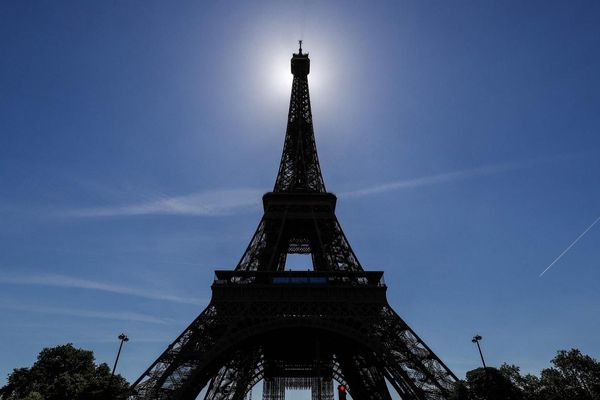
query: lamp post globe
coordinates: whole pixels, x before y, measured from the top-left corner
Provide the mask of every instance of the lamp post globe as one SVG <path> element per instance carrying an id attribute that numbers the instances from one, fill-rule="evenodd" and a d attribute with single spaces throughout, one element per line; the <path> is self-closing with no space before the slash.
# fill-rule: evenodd
<path id="1" fill-rule="evenodd" d="M 124 342 L 128 342 L 129 340 L 128 336 L 126 334 L 122 333 L 117 337 L 120 341 L 120 343 L 118 351 L 112 371 L 111 375 L 111 379 L 113 375 L 114 377 L 115 371 L 117 366 Z"/>
<path id="2" fill-rule="evenodd" d="M 485 370 L 486 366 L 482 352 L 479 342 L 482 340 L 482 336 L 478 334 L 476 334 L 472 339 L 472 343 L 475 343 L 477 346 L 481 359 L 484 368 Z"/>

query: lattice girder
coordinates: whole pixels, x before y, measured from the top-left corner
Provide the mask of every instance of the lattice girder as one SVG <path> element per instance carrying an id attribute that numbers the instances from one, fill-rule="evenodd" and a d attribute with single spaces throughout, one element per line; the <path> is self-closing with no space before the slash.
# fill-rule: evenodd
<path id="1" fill-rule="evenodd" d="M 257 373 L 257 369 L 261 368 L 263 363 L 263 359 L 260 346 L 253 348 L 246 348 L 236 351 L 230 359 L 220 368 L 218 373 L 211 379 L 208 390 L 205 395 L 205 400 L 243 400 L 246 394 L 253 383 Z"/>
<path id="2" fill-rule="evenodd" d="M 287 127 L 282 156 L 279 169 L 273 192 L 326 192 L 317 154 L 313 125 L 307 76 L 294 76 L 292 86 Z"/>
<path id="3" fill-rule="evenodd" d="M 290 193 L 282 194 L 270 192 L 263 197 L 265 213 L 249 245 L 236 268 L 239 271 L 284 271 L 287 254 L 295 253 L 308 253 L 312 255 L 313 269 L 320 271 L 359 271 L 363 269 L 348 241 L 335 214 L 336 197 L 331 193 L 313 194 L 306 194 Z"/>
<path id="4" fill-rule="evenodd" d="M 452 388 L 455 377 L 422 341 L 391 309 L 385 300 L 385 286 L 366 283 L 362 285 L 332 283 L 330 287 L 321 283 L 301 285 L 281 284 L 239 283 L 233 280 L 213 284 L 213 302 L 202 315 L 161 357 L 136 386 L 145 389 L 135 399 L 169 398 L 174 399 L 192 399 L 224 364 L 230 372 L 232 366 L 220 360 L 235 360 L 237 352 L 254 348 L 258 345 L 272 345 L 284 353 L 291 343 L 300 343 L 312 334 L 319 337 L 323 347 L 335 355 L 352 389 L 353 380 L 379 388 L 373 400 L 387 399 L 382 383 L 385 376 L 403 390 L 405 398 L 421 400 L 445 399 Z M 356 352 L 362 346 L 362 354 L 348 365 L 348 351 Z M 254 366 L 247 368 L 248 382 L 255 373 Z M 361 363 L 366 366 L 360 370 L 347 368 Z M 168 393 L 168 397 L 153 397 L 160 393 Z M 347 376 L 351 370 L 359 375 Z M 372 360 L 380 360 L 376 366 Z M 312 275 L 308 273 L 308 283 Z"/>

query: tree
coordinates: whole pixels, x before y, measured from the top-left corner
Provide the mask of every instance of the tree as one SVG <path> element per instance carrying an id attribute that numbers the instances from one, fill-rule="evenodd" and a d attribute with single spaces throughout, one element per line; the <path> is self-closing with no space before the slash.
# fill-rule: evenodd
<path id="1" fill-rule="evenodd" d="M 469 400 L 471 399 L 469 391 L 469 389 L 464 381 L 458 381 L 455 385 L 453 391 L 450 395 L 449 400 Z"/>
<path id="2" fill-rule="evenodd" d="M 43 396 L 38 392 L 32 392 L 22 399 L 24 400 L 44 400 Z"/>
<path id="3" fill-rule="evenodd" d="M 521 392 L 523 400 L 544 400 L 540 393 L 541 386 L 540 385 L 540 380 L 537 376 L 529 374 L 522 376 L 520 373 L 520 367 L 513 365 L 509 365 L 505 363 L 499 369 L 500 373 L 510 380 L 513 385 Z"/>
<path id="4" fill-rule="evenodd" d="M 568 351 L 564 350 L 559 351 L 552 361 L 553 367 L 542 370 L 540 380 L 540 392 L 544 400 L 566 399 L 573 400 L 600 400 L 600 363 L 591 357 L 583 354 L 578 349 L 572 349 Z"/>
<path id="5" fill-rule="evenodd" d="M 9 375 L 7 384 L 0 391 L 0 400 L 106 400 L 125 399 L 127 394 L 129 385 L 125 379 L 119 375 L 112 377 L 108 365 L 104 363 L 96 366 L 93 352 L 75 348 L 72 344 L 43 349 L 39 354 L 37 360 L 31 368 L 17 368 Z"/>
<path id="6" fill-rule="evenodd" d="M 466 377 L 467 385 L 469 389 L 470 398 L 474 400 L 522 400 L 522 395 L 519 389 L 512 383 L 510 379 L 503 375 L 499 369 L 488 367 L 486 368 L 480 368 L 467 372 Z"/>
<path id="7" fill-rule="evenodd" d="M 551 362 L 553 367 L 542 370 L 540 377 L 528 374 L 522 377 L 518 366 L 503 364 L 499 371 L 512 382 L 521 392 L 524 400 L 600 400 L 600 363 L 576 349 L 559 351 Z"/>

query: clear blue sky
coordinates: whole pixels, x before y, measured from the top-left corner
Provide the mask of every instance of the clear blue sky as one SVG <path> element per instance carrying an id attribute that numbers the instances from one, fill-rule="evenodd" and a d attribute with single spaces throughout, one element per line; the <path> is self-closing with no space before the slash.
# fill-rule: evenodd
<path id="1" fill-rule="evenodd" d="M 234 268 L 261 217 L 260 194 L 272 188 L 282 147 L 290 89 L 289 59 L 299 37 L 312 57 L 310 81 L 317 144 L 327 188 L 339 196 L 338 218 L 364 266 L 385 271 L 389 302 L 459 376 L 478 366 L 478 355 L 469 338 L 479 332 L 488 364 L 514 363 L 531 373 L 546 367 L 557 349 L 576 347 L 600 359 L 600 223 L 592 228 L 540 278 L 540 273 L 600 216 L 600 3 L 596 1 L 322 2 L 117 2 L 3 1 L 0 5 L 0 333 L 0 385 L 12 368 L 30 365 L 43 347 L 71 342 L 94 351 L 99 361 L 113 363 L 120 331 L 130 335 L 118 370 L 133 381 L 207 304 L 214 269 Z"/>

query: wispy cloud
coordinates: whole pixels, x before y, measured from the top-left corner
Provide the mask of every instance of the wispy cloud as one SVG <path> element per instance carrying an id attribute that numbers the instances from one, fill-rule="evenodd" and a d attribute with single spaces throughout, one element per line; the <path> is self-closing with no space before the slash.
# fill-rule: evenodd
<path id="1" fill-rule="evenodd" d="M 584 230 L 567 248 L 560 253 L 558 257 L 555 258 L 552 262 L 539 276 L 540 277 L 541 277 L 552 267 L 567 253 L 568 253 L 575 244 L 581 239 L 600 221 L 600 217 L 598 217 L 595 221 Z"/>
<path id="2" fill-rule="evenodd" d="M 365 188 L 341 193 L 337 196 L 347 198 L 368 196 L 397 190 L 428 186 L 479 177 L 493 175 L 525 168 L 543 162 L 548 161 L 548 159 L 538 159 L 529 161 L 511 163 L 497 164 L 466 169 L 425 176 L 411 179 L 394 181 Z"/>
<path id="3" fill-rule="evenodd" d="M 156 300 L 198 305 L 202 305 L 206 303 L 204 299 L 171 295 L 159 292 L 102 282 L 63 275 L 41 274 L 43 275 L 28 275 L 14 276 L 0 275 L 0 284 L 28 285 L 51 286 L 56 287 L 73 288 L 94 290 L 133 296 Z"/>
<path id="4" fill-rule="evenodd" d="M 209 217 L 231 215 L 246 211 L 258 206 L 265 189 L 247 188 L 225 190 L 214 190 L 178 196 L 159 196 L 130 204 L 76 209 L 69 211 L 65 214 L 72 216 L 93 218 L 152 215 L 180 215 Z M 521 169 L 548 162 L 564 159 L 570 159 L 579 155 L 573 154 L 542 158 L 519 162 L 496 164 L 453 171 L 410 179 L 394 181 L 360 189 L 338 193 L 338 197 L 350 198 L 368 196 L 397 190 L 428 186 L 478 177 L 493 175 Z"/>
<path id="5" fill-rule="evenodd" d="M 79 217 L 108 217 L 154 215 L 222 216 L 229 215 L 253 208 L 260 204 L 260 199 L 264 190 L 245 188 L 240 189 L 216 190 L 179 196 L 162 196 L 149 200 L 132 204 L 78 209 L 69 211 L 68 215 Z"/>
<path id="6" fill-rule="evenodd" d="M 115 343 L 114 335 L 98 336 L 90 336 L 80 335 L 74 339 L 68 339 L 71 341 L 78 343 Z M 173 337 L 166 337 L 168 336 L 160 337 L 147 337 L 136 335 L 135 340 L 136 343 L 162 343 L 167 344 L 173 342 Z"/>
<path id="7" fill-rule="evenodd" d="M 119 320 L 141 322 L 159 324 L 166 324 L 170 322 L 150 315 L 132 312 L 112 312 L 67 308 L 61 308 L 41 306 L 16 304 L 0 304 L 0 308 L 17 311 L 70 316 L 97 319 L 102 319 Z"/>

